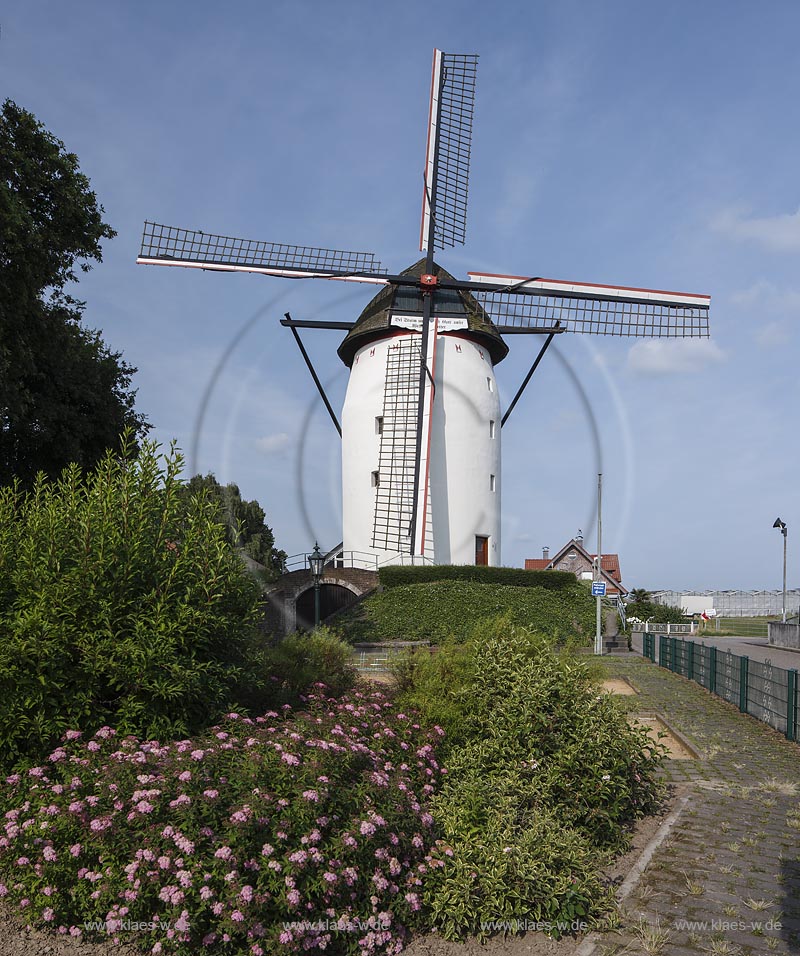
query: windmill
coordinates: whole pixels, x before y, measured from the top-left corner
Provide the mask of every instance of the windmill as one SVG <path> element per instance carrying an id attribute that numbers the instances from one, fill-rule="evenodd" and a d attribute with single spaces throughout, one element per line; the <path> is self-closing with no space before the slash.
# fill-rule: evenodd
<path id="1" fill-rule="evenodd" d="M 416 562 L 500 564 L 500 432 L 555 336 L 567 333 L 653 337 L 708 337 L 710 296 L 471 271 L 466 280 L 454 278 L 434 261 L 434 253 L 464 243 L 477 56 L 448 54 L 434 50 L 420 236 L 421 260 L 398 275 L 389 273 L 373 254 L 239 239 L 146 222 L 138 263 L 374 284 L 381 287 L 355 323 L 295 320 L 287 313 L 281 324 L 290 329 L 342 440 L 343 514 L 343 550 L 385 563 Z M 347 331 L 337 353 L 351 371 L 340 425 L 298 333 L 301 328 Z M 505 414 L 501 415 L 494 368 L 508 353 L 505 334 L 543 335 L 543 344 Z"/>

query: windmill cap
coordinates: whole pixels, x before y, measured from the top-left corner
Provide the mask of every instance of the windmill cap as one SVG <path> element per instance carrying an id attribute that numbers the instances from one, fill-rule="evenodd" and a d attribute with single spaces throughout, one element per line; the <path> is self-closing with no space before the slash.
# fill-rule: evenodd
<path id="1" fill-rule="evenodd" d="M 338 348 L 338 355 L 346 366 L 351 367 L 357 351 L 371 341 L 383 337 L 390 328 L 390 315 L 395 314 L 423 316 L 423 294 L 419 286 L 404 286 L 388 284 L 367 305 L 354 325 Z M 457 334 L 472 339 L 485 347 L 491 356 L 494 365 L 506 358 L 508 347 L 488 315 L 474 296 L 468 291 L 437 288 L 433 295 L 433 314 L 466 318 L 469 327 Z M 404 271 L 400 275 L 419 278 L 426 273 L 426 261 L 424 257 Z M 454 277 L 434 262 L 431 273 L 440 280 L 455 281 Z"/>

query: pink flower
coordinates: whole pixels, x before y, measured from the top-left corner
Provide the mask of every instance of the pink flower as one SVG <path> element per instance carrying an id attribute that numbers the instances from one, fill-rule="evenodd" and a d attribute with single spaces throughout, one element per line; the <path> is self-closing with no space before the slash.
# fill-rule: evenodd
<path id="1" fill-rule="evenodd" d="M 319 802 L 319 793 L 315 790 L 307 790 L 302 792 L 302 796 L 306 801 L 311 802 Z"/>
<path id="2" fill-rule="evenodd" d="M 235 921 L 240 922 L 244 920 L 244 916 L 238 909 L 231 912 L 231 919 Z"/>
<path id="3" fill-rule="evenodd" d="M 227 860 L 231 858 L 233 854 L 231 848 L 227 846 L 222 846 L 215 851 L 215 857 L 220 859 Z"/>
<path id="4" fill-rule="evenodd" d="M 201 761 L 205 755 L 205 751 L 200 749 L 191 751 L 190 758 L 196 761 Z"/>
<path id="5" fill-rule="evenodd" d="M 210 899 L 214 895 L 214 891 L 208 886 L 202 886 L 199 893 L 201 899 L 206 900 Z"/>
<path id="6" fill-rule="evenodd" d="M 274 848 L 269 844 L 264 844 L 261 851 L 261 854 L 266 857 L 270 856 L 274 852 Z"/>
<path id="7" fill-rule="evenodd" d="M 48 907 L 44 909 L 42 916 L 45 921 L 50 922 L 54 919 L 54 910 Z"/>
<path id="8" fill-rule="evenodd" d="M 178 775 L 178 780 L 182 782 L 186 782 L 190 781 L 192 776 L 191 771 L 187 770 Z"/>
<path id="9" fill-rule="evenodd" d="M 87 749 L 91 752 L 95 752 L 101 749 L 99 744 L 95 741 L 89 741 L 87 744 Z"/>
<path id="10" fill-rule="evenodd" d="M 253 887 L 249 885 L 245 885 L 240 892 L 239 896 L 246 902 L 251 902 L 253 898 L 254 894 Z"/>
<path id="11" fill-rule="evenodd" d="M 57 854 L 55 850 L 50 846 L 46 846 L 43 851 L 43 856 L 46 862 L 55 862 L 57 859 Z"/>
<path id="12" fill-rule="evenodd" d="M 209 799 L 215 799 L 219 794 L 218 790 L 212 789 L 207 789 L 202 792 L 204 796 Z"/>

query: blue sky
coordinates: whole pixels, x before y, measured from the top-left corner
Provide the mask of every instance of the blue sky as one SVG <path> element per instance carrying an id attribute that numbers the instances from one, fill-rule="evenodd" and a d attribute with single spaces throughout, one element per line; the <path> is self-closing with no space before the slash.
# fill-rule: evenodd
<path id="1" fill-rule="evenodd" d="M 604 550 L 620 552 L 626 584 L 655 588 L 770 588 L 781 583 L 781 538 L 771 526 L 777 514 L 789 525 L 789 586 L 797 585 L 793 543 L 799 531 L 797 431 L 800 294 L 800 133 L 795 119 L 800 82 L 800 6 L 793 2 L 644 2 L 640 0 L 455 3 L 279 2 L 63 3 L 9 0 L 0 18 L 0 91 L 32 112 L 78 156 L 118 236 L 79 287 L 88 323 L 137 367 L 138 403 L 162 443 L 176 438 L 193 471 L 212 472 L 262 503 L 281 547 L 292 553 L 340 541 L 339 445 L 281 317 L 353 320 L 371 296 L 367 287 L 135 266 L 143 219 L 249 238 L 372 251 L 394 272 L 416 260 L 432 49 L 480 54 L 466 245 L 437 257 L 456 276 L 480 270 L 712 294 L 712 340 L 671 343 L 566 335 L 557 340 L 503 431 L 503 563 L 515 565 L 562 544 L 580 528 L 594 541 L 596 472 L 604 471 Z M 306 343 L 338 407 L 343 399 L 347 373 L 336 356 L 337 332 L 306 333 Z M 497 378 L 508 403 L 539 345 L 534 337 L 515 336 Z"/>

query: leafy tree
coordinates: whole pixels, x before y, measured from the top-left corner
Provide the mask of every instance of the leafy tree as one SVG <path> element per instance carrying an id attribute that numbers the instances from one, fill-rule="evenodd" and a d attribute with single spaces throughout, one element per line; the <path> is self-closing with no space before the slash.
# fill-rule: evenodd
<path id="1" fill-rule="evenodd" d="M 17 485 L 0 488 L 0 762 L 39 757 L 68 729 L 91 731 L 110 723 L 123 733 L 160 737 L 189 734 L 207 725 L 244 698 L 259 700 L 258 682 L 264 678 L 256 626 L 261 594 L 227 540 L 217 516 L 217 504 L 206 494 L 186 497 L 179 476 L 183 458 L 174 450 L 162 457 L 156 444 L 144 439 L 139 455 L 134 459 L 129 432 L 118 454 L 109 452 L 87 477 L 72 463 L 55 483 L 40 473 L 28 494 Z"/>
<path id="2" fill-rule="evenodd" d="M 257 501 L 243 501 L 238 485 L 232 483 L 222 486 L 212 473 L 203 476 L 199 474 L 192 477 L 186 487 L 187 494 L 191 495 L 206 492 L 216 504 L 220 523 L 224 525 L 230 543 L 239 548 L 252 559 L 265 567 L 272 578 L 282 572 L 286 558 L 286 552 L 275 548 L 274 533 L 265 523 L 265 512 Z"/>
<path id="3" fill-rule="evenodd" d="M 107 448 L 117 446 L 118 437 L 126 426 L 142 437 L 150 426 L 135 412 L 131 378 L 136 371 L 106 346 L 98 332 L 80 326 L 84 305 L 66 291 L 79 269 L 87 272 L 91 261 L 102 262 L 101 240 L 113 238 L 115 232 L 102 218 L 103 210 L 73 154 L 31 114 L 7 99 L 0 112 L 0 485 L 17 478 L 29 488 L 39 470 L 55 478 L 69 461 L 89 468 L 98 462 Z"/>
<path id="4" fill-rule="evenodd" d="M 647 602 L 651 602 L 652 596 L 648 590 L 643 588 L 634 588 L 629 592 L 628 601 L 634 603 Z"/>

